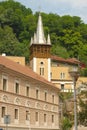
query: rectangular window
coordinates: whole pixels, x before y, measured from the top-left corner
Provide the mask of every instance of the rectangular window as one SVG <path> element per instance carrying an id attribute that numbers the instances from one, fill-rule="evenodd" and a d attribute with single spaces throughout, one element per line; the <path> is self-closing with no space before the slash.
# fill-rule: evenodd
<path id="1" fill-rule="evenodd" d="M 62 73 L 60 73 L 60 78 L 63 79 L 65 78 L 65 73 L 60 72 Z"/>
<path id="2" fill-rule="evenodd" d="M 26 96 L 30 97 L 29 96 L 29 86 L 26 86 Z"/>
<path id="3" fill-rule="evenodd" d="M 7 79 L 3 78 L 3 90 L 6 91 L 7 89 Z"/>
<path id="4" fill-rule="evenodd" d="M 26 120 L 29 120 L 29 111 L 26 111 Z"/>
<path id="5" fill-rule="evenodd" d="M 2 107 L 2 112 L 1 115 L 3 119 L 6 113 L 6 108 L 4 107 Z"/>
<path id="6" fill-rule="evenodd" d="M 60 73 L 60 77 L 62 80 L 62 73 Z"/>
<path id="7" fill-rule="evenodd" d="M 52 123 L 54 123 L 54 115 L 52 115 Z"/>
<path id="8" fill-rule="evenodd" d="M 40 75 L 42 75 L 43 77 L 44 73 L 44 68 L 40 68 Z"/>
<path id="9" fill-rule="evenodd" d="M 54 95 L 52 95 L 52 103 L 54 103 Z"/>
<path id="10" fill-rule="evenodd" d="M 61 89 L 64 90 L 64 84 L 61 84 Z"/>
<path id="11" fill-rule="evenodd" d="M 15 109 L 15 113 L 14 111 L 15 117 L 13 118 L 18 119 L 18 109 Z"/>
<path id="12" fill-rule="evenodd" d="M 45 101 L 47 101 L 47 92 L 45 92 Z"/>
<path id="13" fill-rule="evenodd" d="M 65 77 L 65 73 L 63 73 L 63 80 Z"/>
<path id="14" fill-rule="evenodd" d="M 47 116 L 48 115 L 44 114 L 44 122 L 47 122 Z"/>
<path id="15" fill-rule="evenodd" d="M 15 84 L 15 93 L 18 94 L 19 94 L 19 83 L 17 81 Z"/>
<path id="16" fill-rule="evenodd" d="M 40 98 L 39 97 L 39 91 L 40 90 L 36 89 L 36 99 Z"/>
<path id="17" fill-rule="evenodd" d="M 38 122 L 38 112 L 36 112 L 36 122 Z"/>
<path id="18" fill-rule="evenodd" d="M 50 74 L 50 78 L 52 79 L 52 71 Z"/>

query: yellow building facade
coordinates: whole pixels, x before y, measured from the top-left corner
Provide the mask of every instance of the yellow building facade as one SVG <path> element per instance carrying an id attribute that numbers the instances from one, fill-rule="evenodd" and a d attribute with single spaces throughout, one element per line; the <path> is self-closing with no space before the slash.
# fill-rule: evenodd
<path id="1" fill-rule="evenodd" d="M 35 73 L 28 67 L 14 62 L 5 57 L 1 56 L 0 57 L 0 128 L 4 130 L 4 129 L 15 130 L 22 130 L 20 129 L 27 130 L 58 130 L 59 128 L 59 96 L 58 98 L 59 89 L 50 82 L 46 80 L 37 74 Z"/>

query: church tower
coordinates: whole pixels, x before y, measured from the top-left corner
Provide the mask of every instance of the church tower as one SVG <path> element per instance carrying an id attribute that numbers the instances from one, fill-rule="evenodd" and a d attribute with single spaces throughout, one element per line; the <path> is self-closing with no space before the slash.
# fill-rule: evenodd
<path id="1" fill-rule="evenodd" d="M 51 56 L 50 52 L 51 46 L 50 36 L 48 33 L 48 36 L 47 41 L 44 35 L 44 33 L 42 19 L 40 12 L 39 14 L 37 28 L 36 33 L 34 33 L 34 37 L 32 39 L 31 37 L 30 50 L 30 65 L 33 71 L 37 73 L 48 80 L 49 82 L 50 80 L 50 74 L 51 70 L 49 69 L 51 69 L 50 65 L 51 67 Z"/>

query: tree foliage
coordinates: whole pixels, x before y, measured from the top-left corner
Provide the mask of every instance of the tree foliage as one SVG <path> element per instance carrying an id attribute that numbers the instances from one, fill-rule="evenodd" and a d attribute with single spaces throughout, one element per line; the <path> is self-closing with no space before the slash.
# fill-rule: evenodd
<path id="1" fill-rule="evenodd" d="M 6 52 L 5 53 L 8 55 L 22 55 L 26 57 L 27 60 L 29 57 L 29 46 L 30 40 L 36 30 L 37 21 L 38 17 L 38 12 L 37 12 L 34 14 L 33 14 L 31 9 L 26 7 L 18 2 L 16 2 L 12 0 L 7 0 L 9 1 L 4 1 L 0 2 L 0 53 Z M 59 16 L 58 14 L 48 13 L 50 14 L 42 13 L 44 29 L 46 37 L 49 32 L 51 36 L 52 48 L 52 54 L 55 54 L 62 57 L 66 58 L 70 57 L 74 57 L 78 58 L 79 56 L 79 59 L 87 64 L 87 24 L 86 24 L 82 21 L 80 17 L 76 16 L 70 17 L 72 16 L 67 15 L 63 16 Z M 14 50 L 12 53 L 12 49 L 8 47 L 10 43 L 10 46 L 14 46 Z M 12 41 L 13 38 L 13 43 Z M 8 37 L 9 35 L 9 39 Z"/>
<path id="2" fill-rule="evenodd" d="M 61 113 L 62 117 L 61 115 L 60 125 L 62 130 L 70 130 L 73 124 L 73 111 L 72 113 L 69 111 L 68 111 L 67 107 L 68 109 L 67 102 L 69 103 L 69 99 L 71 99 L 72 95 L 72 93 L 71 92 L 65 93 L 62 92 L 59 94 L 60 104 L 62 108 L 61 109 Z M 72 105 L 72 107 L 73 107 L 73 106 Z"/>
<path id="3" fill-rule="evenodd" d="M 82 91 L 79 97 L 79 104 L 80 110 L 78 114 L 78 120 L 80 125 L 82 125 L 87 126 L 87 91 L 84 91 L 83 93 Z"/>

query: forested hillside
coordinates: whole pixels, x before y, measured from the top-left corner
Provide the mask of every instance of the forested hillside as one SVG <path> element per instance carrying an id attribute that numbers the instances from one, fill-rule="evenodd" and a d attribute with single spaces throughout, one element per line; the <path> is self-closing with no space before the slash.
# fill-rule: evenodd
<path id="1" fill-rule="evenodd" d="M 38 16 L 38 12 L 37 11 L 34 15 L 30 8 L 27 8 L 19 3 L 12 0 L 10 0 L 6 1 L 0 2 L 0 54 L 5 53 L 8 55 L 14 55 L 21 56 L 25 56 L 27 61 L 28 61 L 29 53 L 29 46 L 30 40 L 36 30 Z M 80 59 L 81 61 L 86 63 L 87 65 L 87 24 L 86 24 L 82 21 L 80 17 L 76 16 L 71 17 L 71 16 L 68 15 L 64 16 L 60 16 L 56 14 L 48 13 L 50 14 L 42 13 L 43 22 L 45 34 L 47 37 L 47 33 L 50 33 L 51 37 L 52 47 L 52 53 L 65 58 L 71 57 L 75 57 Z"/>

